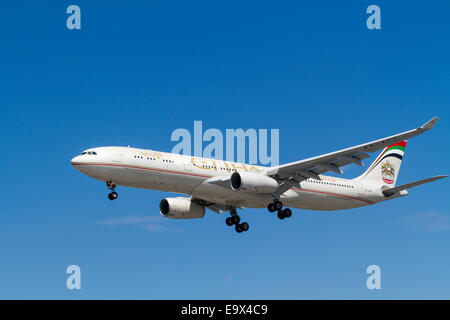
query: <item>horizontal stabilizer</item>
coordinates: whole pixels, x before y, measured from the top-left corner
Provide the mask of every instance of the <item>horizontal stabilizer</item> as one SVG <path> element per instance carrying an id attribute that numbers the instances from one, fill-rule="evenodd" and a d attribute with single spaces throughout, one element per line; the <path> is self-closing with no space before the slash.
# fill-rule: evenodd
<path id="1" fill-rule="evenodd" d="M 439 175 L 441 176 L 436 176 L 420 180 L 410 183 L 399 186 L 396 187 L 383 190 L 382 192 L 385 197 L 387 197 L 391 196 L 397 192 L 415 187 L 423 184 L 441 179 L 447 177 L 446 175 Z"/>
<path id="2" fill-rule="evenodd" d="M 439 118 L 440 117 L 435 116 L 421 127 L 423 131 L 426 131 L 432 129 Z"/>

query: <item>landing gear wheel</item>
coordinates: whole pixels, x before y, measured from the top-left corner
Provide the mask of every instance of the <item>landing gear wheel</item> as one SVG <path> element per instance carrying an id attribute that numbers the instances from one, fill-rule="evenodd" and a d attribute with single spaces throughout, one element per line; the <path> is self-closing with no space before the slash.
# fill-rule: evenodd
<path id="1" fill-rule="evenodd" d="M 115 191 L 116 184 L 112 183 L 112 181 L 107 181 L 106 184 L 107 188 L 111 191 L 108 195 L 108 197 L 110 200 L 114 200 L 118 198 L 118 194 Z"/>
<path id="2" fill-rule="evenodd" d="M 117 192 L 112 192 L 108 194 L 109 201 L 110 200 L 114 200 L 118 198 L 118 196 Z"/>
<path id="3" fill-rule="evenodd" d="M 282 202 L 281 202 L 277 200 L 274 201 L 274 206 L 276 210 L 281 210 L 283 206 Z"/>
<path id="4" fill-rule="evenodd" d="M 277 215 L 280 220 L 282 220 L 286 218 L 286 217 L 283 210 L 278 210 L 278 211 Z"/>
<path id="5" fill-rule="evenodd" d="M 268 206 L 268 211 L 271 212 L 271 213 L 276 211 L 276 209 L 274 203 L 270 203 Z"/>
<path id="6" fill-rule="evenodd" d="M 226 223 L 228 226 L 235 225 L 235 229 L 237 233 L 240 233 L 248 230 L 249 228 L 249 226 L 247 222 L 240 223 L 241 219 L 239 215 L 237 214 L 236 207 L 232 206 L 231 208 L 230 206 L 230 211 L 231 217 L 229 217 L 226 219 Z"/>
<path id="7" fill-rule="evenodd" d="M 286 218 L 288 218 L 292 216 L 292 211 L 288 208 L 287 208 L 283 210 L 283 213 Z"/>

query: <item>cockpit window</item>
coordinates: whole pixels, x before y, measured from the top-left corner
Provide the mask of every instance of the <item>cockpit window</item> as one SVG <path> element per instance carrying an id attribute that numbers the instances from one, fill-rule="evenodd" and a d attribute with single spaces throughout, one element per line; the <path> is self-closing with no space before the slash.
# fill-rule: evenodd
<path id="1" fill-rule="evenodd" d="M 81 155 L 87 154 L 87 152 L 82 152 Z"/>
<path id="2" fill-rule="evenodd" d="M 92 151 L 93 156 L 94 155 L 96 155 L 98 154 L 94 151 Z"/>
<path id="3" fill-rule="evenodd" d="M 91 155 L 96 155 L 98 154 L 94 151 L 85 151 L 80 154 L 82 155 L 86 155 L 84 154 Z"/>

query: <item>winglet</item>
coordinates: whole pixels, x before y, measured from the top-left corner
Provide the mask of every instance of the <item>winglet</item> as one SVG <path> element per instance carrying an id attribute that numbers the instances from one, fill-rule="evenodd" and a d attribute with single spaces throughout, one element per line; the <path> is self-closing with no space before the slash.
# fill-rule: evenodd
<path id="1" fill-rule="evenodd" d="M 439 117 L 436 116 L 434 117 L 422 126 L 421 127 L 422 130 L 425 131 L 432 129 L 439 118 Z"/>

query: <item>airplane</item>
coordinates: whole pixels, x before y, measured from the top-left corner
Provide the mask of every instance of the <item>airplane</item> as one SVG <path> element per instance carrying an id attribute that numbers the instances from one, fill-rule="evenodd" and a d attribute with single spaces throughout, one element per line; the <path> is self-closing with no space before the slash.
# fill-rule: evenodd
<path id="1" fill-rule="evenodd" d="M 408 139 L 432 129 L 439 117 L 434 117 L 422 126 L 415 129 L 345 149 L 277 166 L 267 167 L 156 151 L 129 147 L 100 147 L 87 149 L 71 160 L 71 164 L 80 171 L 90 177 L 105 182 L 110 192 L 107 197 L 112 200 L 118 199 L 117 186 L 123 186 L 164 191 L 186 195 L 189 197 L 169 197 L 161 200 L 159 206 L 160 213 L 163 217 L 175 219 L 204 218 L 206 208 L 218 213 L 228 212 L 230 216 L 225 219 L 227 226 L 234 227 L 237 233 L 249 231 L 249 224 L 241 221 L 236 209 L 246 208 L 267 208 L 269 212 L 277 212 L 277 217 L 281 220 L 292 216 L 292 210 L 288 207 L 311 210 L 342 210 L 371 205 L 384 201 L 406 196 L 410 188 L 447 177 L 446 175 L 440 175 L 397 186 L 396 184 L 406 145 Z M 353 179 L 346 179 L 323 175 L 327 172 L 342 174 L 340 167 L 350 164 L 363 165 L 362 161 L 378 150 L 383 150 L 363 174 Z"/>

